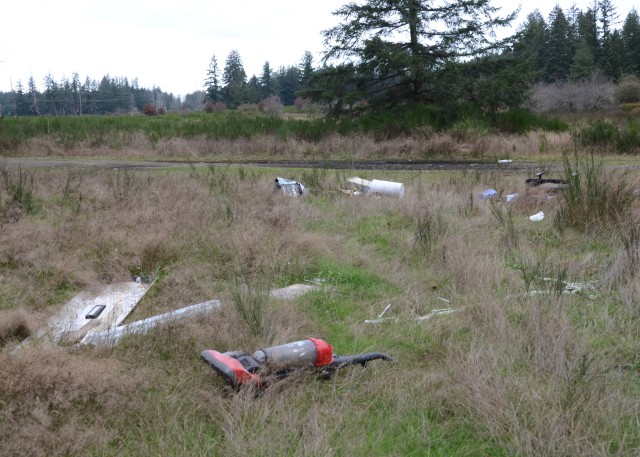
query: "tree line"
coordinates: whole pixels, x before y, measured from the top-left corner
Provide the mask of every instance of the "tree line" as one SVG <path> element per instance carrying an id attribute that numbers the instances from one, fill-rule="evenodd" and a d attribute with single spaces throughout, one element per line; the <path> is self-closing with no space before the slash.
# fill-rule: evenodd
<path id="1" fill-rule="evenodd" d="M 214 53 L 206 71 L 203 88 L 180 99 L 158 88 L 146 89 L 124 78 L 103 77 L 99 82 L 88 78 L 82 83 L 77 73 L 56 83 L 51 74 L 44 78 L 44 90 L 40 92 L 31 76 L 25 88 L 19 80 L 15 91 L 0 94 L 0 113 L 20 115 L 70 115 L 151 112 L 169 111 L 237 108 L 273 100 L 282 105 L 292 105 L 303 99 L 320 103 L 335 115 L 422 105 L 445 111 L 465 107 L 490 112 L 522 106 L 533 84 L 586 79 L 599 72 L 615 82 L 627 75 L 640 76 L 640 21 L 634 8 L 622 21 L 611 0 L 595 0 L 592 6 L 583 11 L 574 6 L 564 11 L 557 5 L 545 19 L 538 10 L 532 13 L 513 35 L 499 39 L 500 31 L 511 26 L 517 11 L 503 13 L 487 0 L 450 0 L 436 4 L 428 0 L 369 0 L 365 2 L 347 4 L 335 11 L 340 24 L 324 31 L 325 55 L 317 67 L 310 52 L 306 52 L 296 65 L 274 69 L 266 60 L 260 75 L 247 77 L 239 51 L 232 50 L 221 68 Z"/>
<path id="2" fill-rule="evenodd" d="M 31 116 L 44 115 L 82 115 L 123 114 L 143 112 L 145 106 L 153 106 L 155 110 L 160 112 L 178 109 L 181 105 L 180 99 L 155 87 L 151 89 L 140 88 L 136 78 L 130 83 L 127 78 L 104 76 L 99 82 L 87 77 L 83 83 L 78 74 L 74 72 L 71 79 L 64 77 L 58 82 L 49 74 L 43 80 L 44 90 L 38 90 L 34 78 L 30 76 L 26 88 L 19 80 L 13 92 L 0 93 L 0 114 L 5 115 Z"/>

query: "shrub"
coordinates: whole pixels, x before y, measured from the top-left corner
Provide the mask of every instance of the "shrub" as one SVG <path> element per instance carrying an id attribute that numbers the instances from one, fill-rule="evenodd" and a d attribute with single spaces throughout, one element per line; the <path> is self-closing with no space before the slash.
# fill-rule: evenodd
<path id="1" fill-rule="evenodd" d="M 550 84 L 539 83 L 534 86 L 532 95 L 528 107 L 538 112 L 576 112 L 595 111 L 615 107 L 615 85 L 607 78 L 599 74 L 594 74 L 590 79 L 577 81 L 563 81 Z"/>
<path id="2" fill-rule="evenodd" d="M 272 116 L 278 116 L 282 115 L 283 110 L 283 106 L 281 101 L 279 97 L 275 95 L 271 95 L 266 99 L 261 102 L 262 104 L 264 101 L 264 112 Z"/>
<path id="3" fill-rule="evenodd" d="M 621 103 L 635 103 L 640 102 L 640 81 L 637 76 L 633 75 L 629 75 L 622 78 L 615 91 L 616 99 Z"/>
<path id="4" fill-rule="evenodd" d="M 143 114 L 148 116 L 152 116 L 157 114 L 157 112 L 156 108 L 152 104 L 148 103 L 143 106 Z"/>
<path id="5" fill-rule="evenodd" d="M 609 121 L 599 119 L 581 128 L 576 134 L 583 146 L 604 146 L 613 144 L 617 140 L 619 133 L 618 128 Z"/>

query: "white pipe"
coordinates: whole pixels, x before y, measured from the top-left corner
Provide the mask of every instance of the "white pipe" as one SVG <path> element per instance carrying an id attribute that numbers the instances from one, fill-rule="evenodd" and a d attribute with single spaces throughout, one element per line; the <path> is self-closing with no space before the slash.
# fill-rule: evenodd
<path id="1" fill-rule="evenodd" d="M 212 300 L 205 302 L 190 306 L 135 322 L 110 329 L 104 332 L 88 333 L 81 342 L 83 344 L 99 344 L 114 345 L 124 336 L 128 334 L 142 334 L 147 332 L 156 326 L 162 323 L 173 321 L 186 317 L 219 309 L 221 305 L 220 300 Z"/>

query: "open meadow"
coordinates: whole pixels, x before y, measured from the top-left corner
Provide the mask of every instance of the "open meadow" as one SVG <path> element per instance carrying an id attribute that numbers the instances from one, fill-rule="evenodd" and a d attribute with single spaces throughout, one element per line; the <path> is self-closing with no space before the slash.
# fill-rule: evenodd
<path id="1" fill-rule="evenodd" d="M 371 155 L 359 151 L 386 144 L 366 137 L 330 137 L 298 151 L 292 139 L 284 157 L 341 157 L 347 161 L 374 157 L 425 158 L 434 144 L 459 145 L 459 157 L 546 161 L 550 156 L 557 167 L 546 176 L 568 181 L 564 189 L 525 186 L 532 173 L 506 167 L 483 171 L 369 171 L 325 168 L 291 169 L 195 163 L 213 156 L 210 147 L 231 151 L 217 155 L 237 159 L 247 147 L 249 157 L 281 157 L 266 135 L 261 146 L 248 140 L 196 140 L 158 140 L 153 147 L 115 149 L 119 157 L 194 159 L 192 166 L 148 170 L 10 167 L 0 163 L 0 456 L 126 455 L 254 456 L 562 456 L 637 455 L 640 449 L 640 175 L 605 164 L 636 161 L 579 149 L 564 133 L 533 133 L 518 137 L 460 136 L 396 139 Z M 127 335 L 114 347 L 32 344 L 15 351 L 16 345 L 37 331 L 62 305 L 87 286 L 126 280 L 140 275 L 157 278 L 126 323 L 213 299 L 221 300 L 221 310 L 157 327 L 145 335 Z M 309 337 L 323 338 L 341 355 L 381 351 L 394 359 L 340 369 L 331 379 L 321 380 L 311 368 L 274 383 L 258 398 L 252 389 L 233 390 L 199 357 L 203 349 L 250 351 Z M 405 197 L 346 194 L 348 177 L 404 182 Z M 312 284 L 317 289 L 293 300 L 273 299 L 268 290 L 294 284 Z M 114 155 L 86 142 L 66 153 L 58 141 L 48 157 Z M 299 180 L 310 191 L 303 197 L 286 196 L 272 187 L 277 176 Z M 47 156 L 44 136 L 17 143 L 18 156 Z M 479 194 L 492 187 L 499 197 L 483 200 Z M 419 319 L 445 307 L 452 312 Z M 545 219 L 533 222 L 528 217 L 543 211 Z M 371 324 L 390 304 L 381 322 Z"/>

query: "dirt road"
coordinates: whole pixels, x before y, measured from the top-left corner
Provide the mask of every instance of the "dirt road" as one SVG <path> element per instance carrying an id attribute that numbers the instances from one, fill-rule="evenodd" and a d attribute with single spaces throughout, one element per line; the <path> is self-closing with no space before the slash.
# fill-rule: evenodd
<path id="1" fill-rule="evenodd" d="M 144 170 L 161 169 L 170 167 L 231 166 L 250 166 L 280 168 L 312 168 L 335 169 L 368 170 L 487 170 L 502 169 L 514 171 L 528 171 L 540 169 L 540 165 L 520 162 L 504 163 L 481 161 L 437 161 L 415 160 L 382 160 L 348 161 L 330 160 L 326 161 L 314 160 L 262 160 L 234 161 L 223 162 L 219 161 L 203 162 L 175 161 L 124 160 L 72 159 L 40 158 L 0 158 L 0 165 L 9 168 L 52 168 L 109 169 Z"/>

